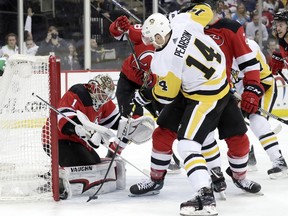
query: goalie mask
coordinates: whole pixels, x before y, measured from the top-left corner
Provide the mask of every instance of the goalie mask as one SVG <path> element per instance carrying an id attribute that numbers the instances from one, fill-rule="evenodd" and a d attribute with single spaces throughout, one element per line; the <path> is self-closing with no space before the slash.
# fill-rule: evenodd
<path id="1" fill-rule="evenodd" d="M 112 100 L 114 97 L 115 86 L 113 81 L 111 77 L 107 74 L 103 75 L 104 74 L 100 74 L 96 76 L 88 82 L 87 87 L 88 90 L 92 99 L 93 104 L 93 108 L 97 111 L 101 106 L 110 100 Z"/>

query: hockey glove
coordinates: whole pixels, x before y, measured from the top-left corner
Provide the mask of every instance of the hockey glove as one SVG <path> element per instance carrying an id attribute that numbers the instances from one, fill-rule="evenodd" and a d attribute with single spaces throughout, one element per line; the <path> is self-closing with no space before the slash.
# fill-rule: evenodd
<path id="1" fill-rule="evenodd" d="M 244 92 L 242 93 L 241 108 L 244 111 L 250 114 L 251 113 L 256 113 L 258 109 L 259 103 L 260 100 L 263 95 L 264 90 L 263 89 L 262 85 L 253 84 L 249 84 L 244 87 Z"/>
<path id="2" fill-rule="evenodd" d="M 284 66 L 284 63 L 281 53 L 277 52 L 273 52 L 272 57 L 270 63 L 270 67 L 273 75 L 277 75 L 279 71 L 280 72 L 281 72 Z"/>
<path id="3" fill-rule="evenodd" d="M 75 128 L 75 132 L 80 138 L 84 140 L 88 140 L 90 138 L 90 134 L 86 132 L 89 132 L 81 125 L 76 125 Z"/>
<path id="4" fill-rule="evenodd" d="M 119 30 L 125 32 L 129 30 L 130 24 L 130 23 L 127 17 L 123 15 L 119 17 L 116 20 L 116 25 L 118 29 Z"/>
<path id="5" fill-rule="evenodd" d="M 152 102 L 150 101 L 152 100 L 147 99 L 143 94 L 144 93 L 140 91 L 136 91 L 133 99 L 133 102 L 140 105 L 140 106 L 144 106 Z"/>
<path id="6" fill-rule="evenodd" d="M 155 85 L 157 77 L 156 75 L 143 70 L 138 70 L 135 75 L 135 77 L 137 81 L 136 83 L 140 85 L 144 85 L 145 83 L 145 87 L 153 87 Z"/>
<path id="7" fill-rule="evenodd" d="M 149 75 L 147 74 L 148 78 L 147 76 L 146 85 L 148 87 L 153 87 L 155 85 L 157 78 L 157 76 L 155 74 L 149 73 Z M 149 72 L 144 72 L 147 73 L 148 73 Z"/>

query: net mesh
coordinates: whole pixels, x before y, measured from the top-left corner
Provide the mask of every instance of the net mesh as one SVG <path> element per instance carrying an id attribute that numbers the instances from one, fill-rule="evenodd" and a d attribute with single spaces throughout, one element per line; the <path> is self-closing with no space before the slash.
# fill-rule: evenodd
<path id="1" fill-rule="evenodd" d="M 50 152 L 49 144 L 43 148 L 42 141 L 42 131 L 46 134 L 45 138 L 45 143 L 49 143 L 50 136 L 49 129 L 49 120 L 47 124 L 48 127 L 42 128 L 50 114 L 49 107 L 44 103 L 31 94 L 34 93 L 38 94 L 46 101 L 50 102 L 49 73 L 49 56 L 37 57 L 33 56 L 33 58 L 20 55 L 15 55 L 10 57 L 6 64 L 5 70 L 3 75 L 0 79 L 0 174 L 0 200 L 19 199 L 52 199 L 51 180 L 51 159 L 46 152 Z"/>

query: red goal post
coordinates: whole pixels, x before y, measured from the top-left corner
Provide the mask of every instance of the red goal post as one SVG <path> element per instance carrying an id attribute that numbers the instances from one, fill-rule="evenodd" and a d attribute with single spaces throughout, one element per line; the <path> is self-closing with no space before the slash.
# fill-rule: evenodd
<path id="1" fill-rule="evenodd" d="M 54 55 L 46 56 L 29 56 L 17 54 L 10 57 L 6 62 L 4 73 L 0 78 L 0 179 L 0 200 L 35 200 L 50 199 L 59 200 L 58 146 L 57 129 L 57 115 L 44 103 L 31 94 L 33 93 L 40 96 L 53 106 L 57 106 L 59 100 L 61 95 L 60 84 L 60 62 Z M 44 142 L 50 144 L 42 146 Z M 42 127 L 46 124 L 49 127 Z"/>

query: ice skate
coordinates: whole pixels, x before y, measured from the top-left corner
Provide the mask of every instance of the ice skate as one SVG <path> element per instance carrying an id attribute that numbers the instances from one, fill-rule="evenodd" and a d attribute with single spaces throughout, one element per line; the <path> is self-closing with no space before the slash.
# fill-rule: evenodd
<path id="1" fill-rule="evenodd" d="M 132 193 L 128 196 L 132 197 L 143 196 L 154 195 L 159 194 L 161 189 L 163 188 L 164 182 L 163 180 L 155 181 L 150 180 L 152 179 L 147 179 L 131 186 L 130 189 L 130 193 Z"/>
<path id="2" fill-rule="evenodd" d="M 227 185 L 225 179 L 220 167 L 215 167 L 210 170 L 211 174 L 212 186 L 212 188 L 214 191 L 220 195 L 221 199 L 226 200 L 225 189 L 226 191 Z"/>
<path id="3" fill-rule="evenodd" d="M 211 216 L 218 215 L 218 213 L 216 209 L 216 205 L 215 198 L 213 194 L 213 190 L 211 188 L 203 187 L 197 193 L 192 199 L 185 202 L 180 205 L 180 215 L 185 216 L 190 216 L 194 215 L 201 216 Z"/>
<path id="4" fill-rule="evenodd" d="M 261 188 L 261 185 L 253 181 L 246 179 L 247 178 L 241 179 L 235 179 L 232 174 L 230 167 L 229 166 L 226 170 L 226 172 L 232 179 L 235 185 L 239 188 L 249 193 L 251 193 L 255 194 L 259 193 L 259 195 L 264 195 L 260 192 Z"/>
<path id="5" fill-rule="evenodd" d="M 285 159 L 281 156 L 280 158 L 273 162 L 273 168 L 269 169 L 267 172 L 270 178 L 272 179 L 276 179 L 286 177 L 288 177 L 287 166 Z"/>
<path id="6" fill-rule="evenodd" d="M 252 144 L 250 151 L 249 151 L 248 166 L 248 171 L 256 171 L 258 170 L 256 165 L 257 163 L 256 156 L 255 158 L 254 148 Z"/>

